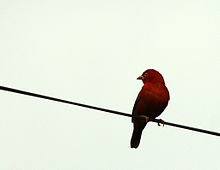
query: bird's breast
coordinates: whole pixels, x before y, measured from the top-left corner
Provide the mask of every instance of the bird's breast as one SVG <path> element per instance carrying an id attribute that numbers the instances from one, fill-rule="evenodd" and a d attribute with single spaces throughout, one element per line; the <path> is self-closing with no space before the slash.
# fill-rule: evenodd
<path id="1" fill-rule="evenodd" d="M 146 115 L 146 116 L 154 118 L 158 116 L 163 112 L 167 105 L 169 100 L 169 93 L 166 87 L 167 86 L 156 86 L 150 85 L 148 86 L 144 86 L 141 91 L 140 99 L 137 104 L 134 111 L 134 114 L 139 115 Z"/>

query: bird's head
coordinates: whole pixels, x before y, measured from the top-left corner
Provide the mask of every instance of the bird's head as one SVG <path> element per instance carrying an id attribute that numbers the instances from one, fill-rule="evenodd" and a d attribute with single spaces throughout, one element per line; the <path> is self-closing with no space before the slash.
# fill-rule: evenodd
<path id="1" fill-rule="evenodd" d="M 146 82 L 150 82 L 155 83 L 160 82 L 164 84 L 165 84 L 165 82 L 162 75 L 157 71 L 153 69 L 149 69 L 145 71 L 144 71 L 142 75 L 137 78 L 138 80 L 142 80 L 145 85 Z"/>

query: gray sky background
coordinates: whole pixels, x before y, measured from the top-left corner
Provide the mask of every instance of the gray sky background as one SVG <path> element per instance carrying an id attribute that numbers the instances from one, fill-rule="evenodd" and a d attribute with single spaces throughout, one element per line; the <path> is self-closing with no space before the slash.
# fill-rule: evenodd
<path id="1" fill-rule="evenodd" d="M 142 83 L 135 79 L 148 68 L 155 68 L 163 74 L 171 96 L 170 103 L 160 118 L 168 121 L 220 132 L 220 47 L 220 0 L 187 0 L 183 1 L 169 0 L 157 0 L 151 1 L 140 0 L 132 1 L 118 0 L 112 1 L 84 0 L 78 1 L 58 0 L 30 1 L 0 0 L 0 69 L 1 85 L 25 90 L 124 112 L 131 113 L 133 105 Z M 196 170 L 219 169 L 220 145 L 220 138 L 199 133 L 168 127 L 160 127 L 150 122 L 144 131 L 140 147 L 136 150 L 130 149 L 129 145 L 132 129 L 132 125 L 129 118 L 100 112 L 87 109 L 1 91 L 0 96 L 1 103 L 0 112 L 0 169 L 9 170 L 92 170 L 102 170 L 106 169 L 123 170 L 142 170 L 146 169 L 157 170 Z"/>

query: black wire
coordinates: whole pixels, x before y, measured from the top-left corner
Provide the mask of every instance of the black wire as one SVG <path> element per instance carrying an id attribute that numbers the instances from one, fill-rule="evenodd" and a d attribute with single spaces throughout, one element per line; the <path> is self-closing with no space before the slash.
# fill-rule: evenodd
<path id="1" fill-rule="evenodd" d="M 121 112 L 108 109 L 98 107 L 84 104 L 79 103 L 70 101 L 57 98 L 43 95 L 34 93 L 21 90 L 11 88 L 3 86 L 0 86 L 0 90 L 16 93 L 30 96 L 34 97 L 41 98 L 58 102 L 74 105 L 87 108 L 101 111 L 106 112 L 123 116 L 138 118 L 141 118 L 133 115 Z M 150 121 L 158 123 L 158 125 L 160 124 L 167 125 L 184 129 L 195 131 L 212 135 L 219 136 L 220 136 L 220 133 L 206 130 L 192 127 L 187 126 L 173 123 L 164 121 L 160 119 L 150 119 Z"/>

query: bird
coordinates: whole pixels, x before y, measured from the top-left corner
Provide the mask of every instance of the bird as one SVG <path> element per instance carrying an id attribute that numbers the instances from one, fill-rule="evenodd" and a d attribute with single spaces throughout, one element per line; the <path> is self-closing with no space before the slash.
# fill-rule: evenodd
<path id="1" fill-rule="evenodd" d="M 168 89 L 165 84 L 165 82 L 163 76 L 157 70 L 153 69 L 146 69 L 148 70 L 144 71 L 142 75 L 137 78 L 138 80 L 142 80 L 143 84 L 144 84 L 141 90 L 138 95 L 132 110 L 132 115 L 133 131 L 130 143 L 130 147 L 135 149 L 139 146 L 143 129 L 144 129 L 147 123 L 150 119 L 154 119 L 160 115 L 164 110 L 167 106 L 170 99 L 170 97 Z M 141 118 L 136 118 L 139 117 Z"/>

